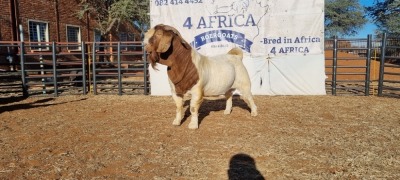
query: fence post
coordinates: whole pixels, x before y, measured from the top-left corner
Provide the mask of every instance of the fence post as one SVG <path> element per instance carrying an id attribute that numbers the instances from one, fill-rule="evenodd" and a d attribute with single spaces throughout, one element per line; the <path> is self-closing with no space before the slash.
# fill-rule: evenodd
<path id="1" fill-rule="evenodd" d="M 121 67 L 121 43 L 122 42 L 118 41 L 117 46 L 117 60 L 118 76 L 118 93 L 121 97 L 122 93 L 122 82 Z"/>
<path id="2" fill-rule="evenodd" d="M 57 97 L 58 95 L 57 77 L 57 67 L 56 69 L 57 65 L 56 52 L 56 44 L 53 40 L 52 45 L 52 57 L 53 73 L 53 78 L 54 92 L 54 96 Z"/>
<path id="3" fill-rule="evenodd" d="M 387 35 L 385 32 L 382 37 L 381 47 L 380 64 L 379 78 L 378 89 L 378 96 L 382 96 L 383 88 L 384 73 L 385 57 L 386 45 Z"/>
<path id="4" fill-rule="evenodd" d="M 334 36 L 333 51 L 333 61 L 332 78 L 332 95 L 335 95 L 336 97 L 336 85 L 337 77 L 336 79 L 337 73 L 337 55 L 338 41 L 338 37 L 336 36 Z"/>
<path id="5" fill-rule="evenodd" d="M 86 46 L 85 42 L 82 41 L 81 44 L 81 48 L 82 64 L 82 86 L 83 94 L 86 95 L 87 88 L 86 87 L 86 55 L 85 57 L 86 53 L 86 51 L 85 44 Z"/>
<path id="6" fill-rule="evenodd" d="M 147 55 L 144 47 L 144 43 L 143 42 L 141 43 L 143 54 L 143 58 L 144 74 L 144 94 L 147 95 L 148 95 L 149 90 L 148 89 L 148 75 L 147 60 Z"/>
<path id="7" fill-rule="evenodd" d="M 95 65 L 96 66 L 95 62 L 96 56 L 95 51 L 96 53 L 96 42 L 93 42 L 92 57 L 92 73 L 93 79 L 92 77 L 93 81 L 93 94 L 95 95 L 97 94 L 97 90 L 96 85 L 97 87 L 96 80 L 96 69 Z"/>
<path id="8" fill-rule="evenodd" d="M 372 36 L 370 33 L 367 38 L 367 56 L 366 69 L 366 73 L 365 90 L 365 96 L 369 96 L 370 92 L 369 94 L 370 88 L 370 73 L 371 57 L 372 41 Z"/>
<path id="9" fill-rule="evenodd" d="M 24 42 L 20 42 L 20 60 L 21 72 L 22 88 L 23 92 L 23 96 L 26 97 L 28 96 L 28 91 L 26 75 L 25 66 L 25 46 Z"/>

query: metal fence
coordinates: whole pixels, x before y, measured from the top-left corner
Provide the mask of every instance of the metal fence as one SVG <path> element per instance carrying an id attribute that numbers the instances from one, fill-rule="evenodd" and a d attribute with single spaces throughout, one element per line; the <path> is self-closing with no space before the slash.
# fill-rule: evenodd
<path id="1" fill-rule="evenodd" d="M 107 92 L 121 95 L 124 94 L 147 94 L 149 91 L 149 86 L 146 56 L 143 47 L 142 42 L 106 42 L 108 43 L 92 42 L 71 43 L 63 42 L 42 42 L 38 43 L 12 42 L 0 42 L 0 52 L 5 49 L 16 48 L 15 59 L 19 62 L 17 65 L 6 62 L 0 64 L 4 66 L 16 66 L 14 70 L 9 68 L 0 73 L 2 89 L 8 89 L 11 87 L 9 82 L 11 77 L 18 76 L 20 80 L 13 79 L 15 83 L 13 87 L 20 87 L 21 91 L 0 90 L 0 94 L 10 94 L 15 96 L 50 95 L 54 96 L 74 94 L 86 94 L 91 91 L 95 94 Z"/>
<path id="2" fill-rule="evenodd" d="M 18 49 L 19 45 L 18 43 L 10 42 L 0 41 L 0 91 L 0 95 L 13 96 L 18 96 L 23 94 L 22 88 L 22 84 L 21 73 L 17 71 L 17 66 L 19 65 L 19 61 L 17 56 L 15 55 Z"/>
<path id="3" fill-rule="evenodd" d="M 370 92 L 370 87 L 371 79 L 370 75 L 371 59 L 371 53 L 373 49 L 371 34 L 365 39 L 340 39 L 336 37 L 332 39 L 327 39 L 325 44 L 326 66 L 326 73 L 328 77 L 326 81 L 327 91 L 330 91 L 332 95 L 352 94 L 362 94 L 368 96 Z"/>
<path id="4" fill-rule="evenodd" d="M 4 70 L 0 72 L 0 95 L 4 94 L 29 96 L 34 95 L 51 95 L 55 96 L 71 94 L 86 94 L 90 92 L 94 94 L 148 94 L 151 87 L 149 81 L 148 66 L 142 42 L 135 41 L 131 42 L 85 42 L 77 43 L 55 42 L 42 42 L 38 43 L 26 42 L 0 42 L 0 65 Z M 383 34 L 381 38 L 373 39 L 371 35 L 365 38 L 341 39 L 336 37 L 325 40 L 326 89 L 328 94 L 337 95 L 372 95 L 400 97 L 400 37 L 393 37 Z"/>
<path id="5" fill-rule="evenodd" d="M 54 42 L 48 43 L 26 43 L 22 42 L 20 45 L 20 51 L 17 55 L 20 57 L 21 69 L 21 73 L 24 96 L 35 95 L 44 95 L 51 94 L 55 96 L 62 94 L 87 94 L 86 70 L 87 64 L 85 50 L 85 43 L 58 43 Z M 63 51 L 63 49 L 67 49 L 67 51 Z"/>
<path id="6" fill-rule="evenodd" d="M 373 39 L 371 35 L 366 38 L 350 38 L 342 39 L 335 37 L 334 38 L 325 40 L 326 72 L 328 77 L 326 81 L 327 91 L 333 95 L 374 95 L 385 96 L 387 95 L 400 97 L 400 82 L 399 70 L 400 61 L 395 61 L 400 58 L 400 38 L 388 37 L 384 33 L 381 38 Z"/>
<path id="7" fill-rule="evenodd" d="M 380 65 L 381 63 L 379 74 L 378 96 L 391 96 L 400 97 L 400 37 L 391 37 L 386 34 L 383 34 L 380 58 Z"/>
<path id="8" fill-rule="evenodd" d="M 102 51 L 93 51 L 92 56 L 92 64 L 93 90 L 94 94 L 116 94 L 120 95 L 125 94 L 148 94 L 149 90 L 148 72 L 147 68 L 146 55 L 143 50 L 143 46 L 141 42 L 97 42 L 93 44 L 93 49 L 105 49 Z"/>

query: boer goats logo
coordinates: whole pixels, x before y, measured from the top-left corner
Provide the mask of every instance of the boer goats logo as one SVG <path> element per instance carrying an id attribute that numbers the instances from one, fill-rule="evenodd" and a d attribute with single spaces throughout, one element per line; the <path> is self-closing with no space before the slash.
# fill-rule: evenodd
<path id="1" fill-rule="evenodd" d="M 256 37 L 260 35 L 260 26 L 262 26 L 261 22 L 268 12 L 271 6 L 269 0 L 236 0 L 228 3 L 215 0 L 205 0 L 204 3 L 209 16 L 202 16 L 195 20 L 195 18 L 189 17 L 185 20 L 184 27 L 191 29 L 192 28 L 209 30 L 194 37 L 194 41 L 190 44 L 197 49 L 200 49 L 204 44 L 213 43 L 212 47 L 221 47 L 228 46 L 223 42 L 227 42 L 236 44 L 244 50 L 251 53 L 251 47 Z"/>

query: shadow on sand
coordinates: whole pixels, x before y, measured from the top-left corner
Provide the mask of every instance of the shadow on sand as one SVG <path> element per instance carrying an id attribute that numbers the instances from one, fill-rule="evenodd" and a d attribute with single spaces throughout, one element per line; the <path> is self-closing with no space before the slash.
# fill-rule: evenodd
<path id="1" fill-rule="evenodd" d="M 229 180 L 265 180 L 265 179 L 257 169 L 256 166 L 255 160 L 250 156 L 246 154 L 240 153 L 231 157 L 229 165 L 229 168 L 227 172 L 228 174 Z"/>
<path id="2" fill-rule="evenodd" d="M 20 104 L 14 104 L 2 106 L 0 106 L 0 110 L 0 114 L 7 111 L 12 111 L 17 110 L 34 108 L 41 107 L 45 107 L 49 106 L 62 104 L 69 103 L 69 102 L 54 103 L 48 104 L 43 104 L 54 100 L 54 98 L 43 98 L 45 99 L 40 99 L 33 102 Z M 9 103 L 12 103 L 21 101 L 27 98 L 22 98 L 9 99 L 5 100 Z M 80 101 L 88 99 L 86 98 L 83 98 L 75 101 Z M 72 100 L 71 102 L 73 102 Z"/>
<path id="3" fill-rule="evenodd" d="M 223 99 L 212 100 L 204 99 L 199 110 L 199 115 L 198 119 L 199 121 L 199 125 L 200 125 L 203 119 L 208 116 L 211 112 L 215 111 L 222 111 L 225 110 L 226 104 L 226 99 L 222 98 Z M 250 115 L 251 110 L 250 108 L 245 101 L 238 96 L 234 95 L 233 98 L 232 107 L 232 111 L 235 111 L 235 108 L 239 107 L 239 108 L 247 110 Z M 184 108 L 186 108 L 183 119 L 182 118 L 181 124 L 188 120 L 190 121 L 189 117 L 191 116 L 190 109 L 190 100 L 186 100 L 184 104 Z M 221 112 L 221 116 L 223 115 L 222 112 Z"/>

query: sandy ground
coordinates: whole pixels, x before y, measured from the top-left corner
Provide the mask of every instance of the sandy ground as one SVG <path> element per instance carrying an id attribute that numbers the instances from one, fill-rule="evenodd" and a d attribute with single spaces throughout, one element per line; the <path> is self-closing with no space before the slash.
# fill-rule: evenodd
<path id="1" fill-rule="evenodd" d="M 160 97 L 137 95 L 100 95 L 48 97 L 19 98 L 10 96 L 0 96 L 0 179 L 238 179 L 400 179 L 400 99 L 370 96 L 255 96 L 259 111 L 259 116 L 251 117 L 247 105 L 236 96 L 234 100 L 234 108 L 231 115 L 223 115 L 225 103 L 223 100 L 208 100 L 203 103 L 200 112 L 200 128 L 196 130 L 187 129 L 191 116 L 187 110 L 182 126 L 173 126 L 172 121 L 175 114 L 175 106 L 171 97 Z M 376 81 L 380 62 L 371 61 L 371 79 Z M 344 60 L 339 65 L 363 66 L 366 62 L 362 60 Z M 364 76 L 353 76 L 339 75 L 337 79 L 352 80 L 364 79 Z M 342 68 L 339 72 L 362 72 L 366 69 L 356 69 Z M 355 56 L 345 53 L 340 53 L 340 57 L 351 57 Z M 363 95 L 359 92 L 347 91 L 351 95 Z M 400 68 L 394 68 L 389 70 L 398 72 Z M 390 75 L 384 78 L 399 79 Z M 343 83 L 346 87 L 350 83 Z"/>
<path id="2" fill-rule="evenodd" d="M 221 100 L 205 101 L 200 110 L 200 126 L 198 130 L 190 130 L 187 126 L 190 120 L 190 115 L 187 111 L 185 120 L 181 126 L 172 126 L 175 110 L 175 106 L 171 97 L 98 95 L 78 96 L 15 98 L 0 98 L 0 179 L 400 179 L 400 100 L 395 98 L 355 96 L 255 96 L 259 111 L 259 116 L 251 117 L 247 105 L 240 99 L 235 96 L 232 114 L 223 116 L 225 102 Z"/>

